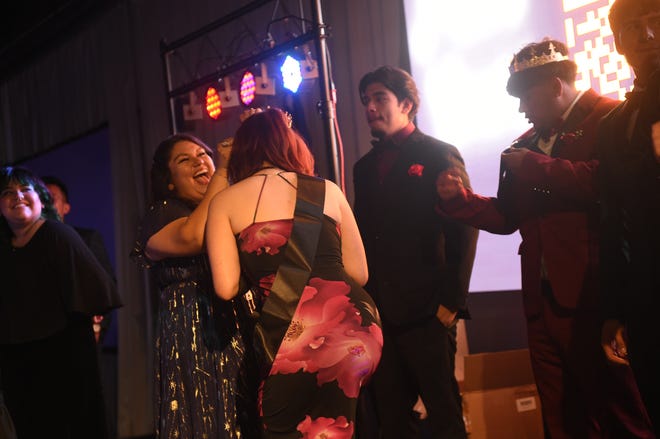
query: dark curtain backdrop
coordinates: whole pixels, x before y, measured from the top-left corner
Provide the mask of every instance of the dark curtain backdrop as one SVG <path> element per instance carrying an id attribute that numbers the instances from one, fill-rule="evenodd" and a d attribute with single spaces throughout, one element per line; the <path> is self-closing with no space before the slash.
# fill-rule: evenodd
<path id="1" fill-rule="evenodd" d="M 77 138 L 107 123 L 110 138 L 117 274 L 119 289 L 125 305 L 119 312 L 119 437 L 128 437 L 149 434 L 152 430 L 152 389 L 153 315 L 146 277 L 128 258 L 139 221 L 148 202 L 148 171 L 153 150 L 160 140 L 169 134 L 164 81 L 158 44 L 162 36 L 174 41 L 250 1 L 168 0 L 130 0 L 119 2 L 89 23 L 81 30 L 0 82 L 0 164 L 11 164 Z M 338 100 L 337 115 L 344 145 L 347 194 L 352 200 L 352 165 L 370 148 L 369 137 L 357 91 L 357 83 L 364 73 L 384 64 L 409 67 L 402 0 L 327 0 L 323 2 L 324 20 L 331 27 L 329 45 Z"/>

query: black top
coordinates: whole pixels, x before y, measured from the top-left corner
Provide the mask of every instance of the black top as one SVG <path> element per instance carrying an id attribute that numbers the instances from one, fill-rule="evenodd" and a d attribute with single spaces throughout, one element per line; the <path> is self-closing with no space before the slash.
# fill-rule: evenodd
<path id="1" fill-rule="evenodd" d="M 24 247 L 16 248 L 4 242 L 0 246 L 0 266 L 2 270 L 2 288 L 0 294 L 0 345 L 26 342 L 45 338 L 65 328 L 70 313 L 82 313 L 90 316 L 102 314 L 121 305 L 115 284 L 77 233 L 67 225 L 56 221 L 46 220 Z"/>
<path id="2" fill-rule="evenodd" d="M 75 226 L 73 227 L 90 249 L 102 266 L 111 277 L 116 280 L 113 266 L 104 243 L 103 237 L 99 231 L 94 229 Z"/>

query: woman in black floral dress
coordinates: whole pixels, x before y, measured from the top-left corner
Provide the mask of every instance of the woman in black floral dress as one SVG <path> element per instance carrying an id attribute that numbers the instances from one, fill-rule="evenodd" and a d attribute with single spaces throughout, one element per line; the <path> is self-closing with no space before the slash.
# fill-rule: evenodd
<path id="1" fill-rule="evenodd" d="M 259 326 L 267 339 L 278 331 L 268 304 L 290 287 L 289 316 L 280 337 L 276 337 L 275 356 L 261 355 L 258 362 L 261 375 L 259 394 L 262 434 L 264 438 L 354 438 L 356 406 L 359 390 L 375 370 L 381 355 L 382 339 L 379 316 L 372 299 L 361 287 L 367 280 L 366 260 L 362 243 L 352 212 L 341 190 L 331 182 L 307 177 L 313 173 L 313 158 L 301 137 L 290 128 L 286 115 L 278 109 L 268 109 L 249 117 L 237 131 L 228 171 L 234 185 L 214 198 L 210 208 L 207 229 L 207 244 L 216 293 L 226 300 L 238 295 L 241 267 L 254 296 Z M 282 265 L 289 262 L 288 247 L 305 248 L 310 242 L 292 242 L 292 230 L 299 226 L 297 214 L 294 221 L 294 207 L 301 203 L 299 187 L 307 186 L 309 179 L 322 187 L 321 196 L 311 200 L 322 207 L 317 247 L 310 258 L 308 268 L 300 261 L 291 268 L 294 277 L 304 275 L 304 283 L 298 292 L 293 289 L 294 282 L 282 277 Z M 262 349 L 261 337 L 255 337 L 255 348 Z"/>
<path id="2" fill-rule="evenodd" d="M 210 198 L 228 186 L 226 168 L 221 167 L 216 171 L 210 148 L 193 136 L 178 134 L 165 139 L 155 152 L 151 175 L 154 201 L 143 221 L 133 256 L 143 266 L 150 269 L 159 291 L 158 337 L 156 343 L 156 426 L 158 438 L 214 438 L 239 439 L 255 437 L 256 407 L 252 417 L 249 397 L 254 389 L 246 390 L 249 381 L 245 367 L 245 346 L 239 330 L 238 317 L 232 304 L 219 300 L 213 292 L 207 255 L 203 253 L 204 230 Z"/>

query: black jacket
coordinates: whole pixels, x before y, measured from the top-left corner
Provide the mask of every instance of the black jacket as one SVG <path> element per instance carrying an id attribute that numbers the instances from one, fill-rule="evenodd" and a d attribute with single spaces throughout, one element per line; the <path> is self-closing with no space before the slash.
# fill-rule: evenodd
<path id="1" fill-rule="evenodd" d="M 640 313 L 649 314 L 655 319 L 660 301 L 660 164 L 655 160 L 651 135 L 651 125 L 660 119 L 660 73 L 655 73 L 644 92 L 635 90 L 627 95 L 627 99 L 601 121 L 599 137 L 599 183 L 601 199 L 602 221 L 600 257 L 601 261 L 603 308 L 605 318 L 615 318 L 628 325 L 639 318 Z"/>
<path id="2" fill-rule="evenodd" d="M 378 144 L 354 165 L 355 213 L 365 246 L 369 268 L 369 281 L 365 288 L 376 301 L 385 325 L 400 327 L 412 326 L 434 316 L 440 304 L 459 313 L 460 318 L 467 315 L 466 299 L 476 246 L 477 230 L 439 215 L 436 210 L 437 196 L 435 183 L 439 173 L 451 167 L 457 168 L 464 176 L 464 182 L 469 188 L 469 183 L 461 155 L 455 147 L 426 135 L 417 129 L 402 143 L 395 163 L 381 184 L 378 178 Z"/>

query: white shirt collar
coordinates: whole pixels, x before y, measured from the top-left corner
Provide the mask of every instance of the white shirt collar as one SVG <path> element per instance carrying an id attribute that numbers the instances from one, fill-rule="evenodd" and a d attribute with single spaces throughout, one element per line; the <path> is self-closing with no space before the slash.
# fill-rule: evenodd
<path id="1" fill-rule="evenodd" d="M 558 132 L 550 136 L 547 141 L 542 140 L 544 139 L 539 138 L 537 143 L 537 147 L 547 155 L 550 156 L 559 132 Z M 561 115 L 562 125 L 564 123 L 573 109 L 579 99 L 583 96 L 586 91 L 583 90 L 578 92 L 578 93 L 565 112 Z"/>

